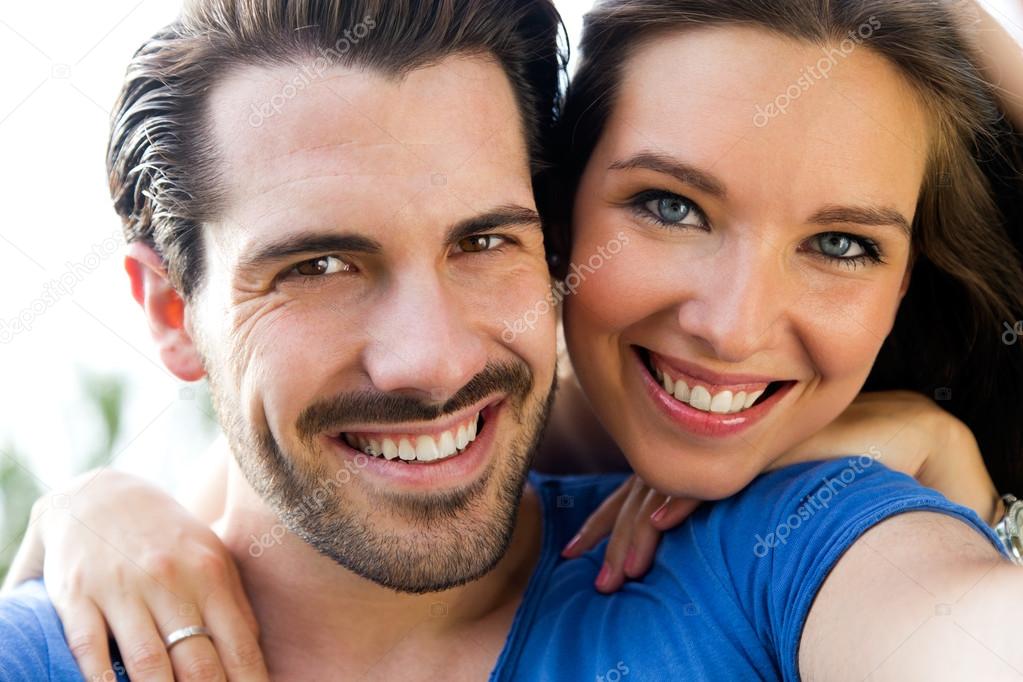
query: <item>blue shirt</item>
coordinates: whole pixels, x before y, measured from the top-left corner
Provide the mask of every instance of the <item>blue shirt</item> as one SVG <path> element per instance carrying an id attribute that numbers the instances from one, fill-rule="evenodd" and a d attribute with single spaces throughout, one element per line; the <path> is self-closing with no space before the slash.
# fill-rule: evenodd
<path id="1" fill-rule="evenodd" d="M 543 506 L 543 548 L 492 676 L 492 682 L 527 680 L 619 682 L 697 680 L 798 679 L 798 651 L 803 625 L 822 582 L 845 551 L 866 531 L 887 518 L 909 511 L 929 511 L 951 515 L 974 527 L 999 547 L 996 537 L 975 514 L 866 457 L 793 466 L 760 477 L 737 496 L 701 507 L 685 524 L 663 536 L 654 567 L 642 581 L 630 582 L 616 595 L 599 595 L 592 586 L 602 563 L 604 544 L 575 561 L 561 560 L 560 551 L 594 509 L 624 479 L 620 476 L 554 477 L 531 475 Z M 39 582 L 28 583 L 0 601 L 0 678 L 3 682 L 82 681 L 63 637 L 62 627 Z"/>

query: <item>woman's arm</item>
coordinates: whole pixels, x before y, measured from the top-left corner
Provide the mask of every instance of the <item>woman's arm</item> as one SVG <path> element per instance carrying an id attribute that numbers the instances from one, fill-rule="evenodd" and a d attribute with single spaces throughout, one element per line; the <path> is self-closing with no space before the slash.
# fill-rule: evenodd
<path id="1" fill-rule="evenodd" d="M 958 519 L 938 513 L 917 512 L 895 516 L 868 531 L 839 560 L 817 595 L 803 629 L 798 663 L 803 680 L 845 679 L 958 681 L 963 680 L 1018 680 L 1023 666 L 1023 650 L 1016 621 L 1023 603 L 1023 570 L 1006 562 L 984 537 Z"/>
<path id="2" fill-rule="evenodd" d="M 40 498 L 33 507 L 32 522 L 5 585 L 9 587 L 26 579 L 45 576 L 46 589 L 62 621 L 69 646 L 86 679 L 106 679 L 111 673 L 108 639 L 111 633 L 117 642 L 130 678 L 142 680 L 205 679 L 269 680 L 258 643 L 258 628 L 232 557 L 211 529 L 163 491 L 135 477 L 112 470 L 100 470 L 80 476 L 67 487 Z M 223 509 L 222 472 L 227 466 L 222 451 L 197 506 L 207 519 L 219 516 Z M 169 655 L 163 640 L 171 631 L 200 624 L 211 630 L 212 638 L 190 637 L 174 647 Z"/>

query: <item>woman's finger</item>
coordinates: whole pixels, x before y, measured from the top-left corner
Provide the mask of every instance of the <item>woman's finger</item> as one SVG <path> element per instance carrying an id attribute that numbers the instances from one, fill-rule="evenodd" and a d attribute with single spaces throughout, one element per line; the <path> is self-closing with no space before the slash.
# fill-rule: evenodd
<path id="1" fill-rule="evenodd" d="M 151 612 L 157 620 L 162 641 L 166 642 L 170 636 L 184 628 L 195 627 L 206 627 L 211 630 L 211 636 L 197 635 L 180 640 L 168 649 L 170 659 L 174 673 L 174 679 L 179 682 L 217 680 L 222 681 L 226 680 L 226 673 L 212 639 L 218 635 L 204 623 L 198 607 L 193 604 L 178 598 L 161 588 L 151 596 L 152 601 L 148 605 Z"/>
<path id="2" fill-rule="evenodd" d="M 636 517 L 631 539 L 631 543 L 623 569 L 625 576 L 631 579 L 640 578 L 648 572 L 660 540 L 661 532 L 650 521 L 651 516 L 659 509 L 664 508 L 666 504 L 670 504 L 670 499 L 666 502 L 663 494 L 650 489 Z"/>
<path id="3" fill-rule="evenodd" d="M 209 637 L 198 635 L 180 641 L 170 648 L 169 653 L 176 681 L 180 682 L 216 680 L 223 681 L 227 679 L 224 667 L 219 657 L 218 651 Z M 167 636 L 176 630 L 170 629 L 166 631 Z M 192 625 L 199 625 L 198 621 Z"/>
<path id="4" fill-rule="evenodd" d="M 604 563 L 595 583 L 596 588 L 603 593 L 610 593 L 618 590 L 625 580 L 623 565 L 627 562 L 637 516 L 640 512 L 649 490 L 637 478 L 636 484 L 632 485 L 625 502 L 620 509 L 605 552 Z"/>
<path id="5" fill-rule="evenodd" d="M 61 602 L 54 602 L 54 606 L 64 627 L 66 641 L 85 679 L 90 680 L 116 680 L 110 655 L 109 640 L 106 623 L 98 607 L 91 600 L 84 598 L 77 598 L 65 605 Z"/>
<path id="6" fill-rule="evenodd" d="M 649 516 L 652 527 L 663 532 L 679 525 L 695 511 L 701 503 L 699 500 L 680 498 L 669 498 Z"/>
<path id="7" fill-rule="evenodd" d="M 140 600 L 130 599 L 112 605 L 108 608 L 101 607 L 116 641 L 129 677 L 134 682 L 173 682 L 174 678 L 170 660 L 163 639 L 154 622 L 149 610 Z"/>
<path id="8" fill-rule="evenodd" d="M 562 557 L 567 558 L 574 558 L 580 556 L 594 547 L 611 532 L 614 527 L 620 511 L 631 491 L 637 478 L 633 476 L 628 479 L 614 492 L 604 500 L 601 504 L 589 517 L 575 537 L 570 541 L 562 551 Z"/>
<path id="9" fill-rule="evenodd" d="M 228 680 L 268 682 L 269 677 L 256 634 L 251 628 L 241 607 L 233 593 L 227 590 L 219 590 L 208 597 L 204 607 L 203 616 L 207 626 L 214 634 L 213 643 Z"/>

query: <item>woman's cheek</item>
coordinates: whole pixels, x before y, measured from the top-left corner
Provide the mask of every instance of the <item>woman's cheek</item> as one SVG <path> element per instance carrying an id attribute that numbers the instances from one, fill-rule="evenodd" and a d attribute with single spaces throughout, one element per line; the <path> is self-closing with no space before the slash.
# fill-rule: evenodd
<path id="1" fill-rule="evenodd" d="M 823 381 L 850 395 L 842 398 L 853 399 L 867 377 L 885 340 L 890 333 L 900 299 L 897 288 L 885 277 L 877 280 L 824 290 L 804 298 L 796 315 L 797 327 L 801 330 L 802 344 Z"/>

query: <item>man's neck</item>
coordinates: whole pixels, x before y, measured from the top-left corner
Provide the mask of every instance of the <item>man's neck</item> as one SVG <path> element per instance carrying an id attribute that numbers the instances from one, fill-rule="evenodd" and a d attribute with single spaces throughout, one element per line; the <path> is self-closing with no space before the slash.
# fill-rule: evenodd
<path id="1" fill-rule="evenodd" d="M 367 676 L 377 679 L 430 677 L 434 664 L 450 672 L 453 663 L 464 664 L 474 677 L 486 677 L 500 653 L 517 608 L 539 556 L 541 537 L 541 514 L 538 496 L 530 486 L 525 490 L 510 548 L 494 569 L 480 579 L 452 590 L 422 595 L 397 594 L 348 571 L 284 528 L 247 482 L 232 458 L 228 475 L 228 493 L 225 515 L 216 528 L 235 558 L 261 630 L 260 641 L 273 679 L 346 679 Z"/>

